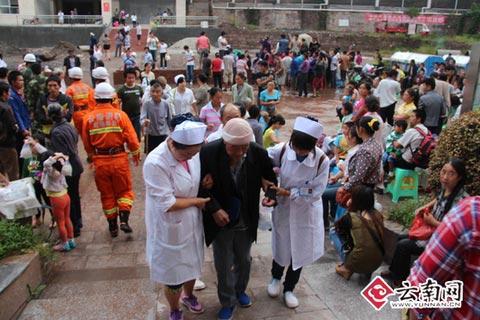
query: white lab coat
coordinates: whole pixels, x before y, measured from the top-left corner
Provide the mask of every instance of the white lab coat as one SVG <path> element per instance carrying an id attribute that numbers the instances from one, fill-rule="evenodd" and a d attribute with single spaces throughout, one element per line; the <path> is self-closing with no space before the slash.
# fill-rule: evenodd
<path id="1" fill-rule="evenodd" d="M 296 153 L 287 145 L 280 164 L 280 156 L 284 143 L 281 143 L 267 150 L 275 166 L 280 166 L 280 184 L 282 188 L 290 189 L 292 193 L 290 197 L 278 197 L 278 204 L 274 209 L 272 215 L 272 248 L 274 260 L 282 266 L 289 266 L 292 259 L 292 269 L 296 270 L 317 260 L 324 254 L 324 229 L 322 195 L 327 185 L 329 170 L 329 162 L 326 156 L 318 169 L 318 164 L 323 153 L 319 148 L 315 147 L 315 156 L 312 151 L 302 163 L 296 159 Z M 299 196 L 295 188 L 311 188 L 314 192 L 309 196 Z"/>
<path id="2" fill-rule="evenodd" d="M 200 178 L 200 160 L 198 154 L 188 161 L 190 174 L 173 156 L 167 145 L 167 141 L 164 141 L 148 155 L 143 168 L 143 174 L 146 187 L 146 206 L 145 210 L 147 235 L 146 244 L 146 257 L 150 268 L 151 278 L 158 283 L 169 285 L 178 285 L 190 280 L 200 278 L 202 265 L 204 261 L 204 236 L 201 210 L 196 207 L 191 207 L 184 209 L 170 212 L 166 211 L 176 202 L 176 197 L 183 198 L 190 198 L 197 197 Z"/>

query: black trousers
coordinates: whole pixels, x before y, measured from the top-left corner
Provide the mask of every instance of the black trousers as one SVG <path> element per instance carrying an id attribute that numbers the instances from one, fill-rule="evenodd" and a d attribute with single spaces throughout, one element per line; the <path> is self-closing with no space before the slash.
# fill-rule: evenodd
<path id="1" fill-rule="evenodd" d="M 80 175 L 76 176 L 66 177 L 66 181 L 68 186 L 68 193 L 70 197 L 71 201 L 70 206 L 70 218 L 73 225 L 74 233 L 78 233 L 83 226 L 82 221 L 81 203 L 79 189 Z"/>
<path id="2" fill-rule="evenodd" d="M 402 234 L 398 236 L 397 243 L 392 261 L 389 269 L 393 274 L 394 280 L 402 281 L 407 279 L 410 272 L 410 263 L 412 255 L 418 255 L 423 254 L 424 248 L 417 245 L 415 240 L 411 240 L 408 238 L 408 234 Z"/>
<path id="3" fill-rule="evenodd" d="M 292 293 L 294 289 L 299 280 L 301 273 L 302 268 L 296 269 L 298 270 L 293 271 L 292 266 L 292 262 L 290 262 L 290 266 L 288 267 L 284 283 L 283 282 L 284 288 L 283 292 L 292 291 Z M 274 260 L 272 260 L 272 267 L 271 271 L 272 275 L 273 278 L 279 280 L 282 278 L 283 272 L 285 267 L 281 266 Z"/>
<path id="4" fill-rule="evenodd" d="M 400 156 L 396 158 L 394 162 L 394 167 L 395 167 L 408 170 L 413 170 L 415 169 L 415 165 L 406 161 L 401 157 L 403 156 Z"/>
<path id="5" fill-rule="evenodd" d="M 383 121 L 388 123 L 393 126 L 393 119 L 395 110 L 396 102 L 394 102 L 394 103 L 386 107 L 384 107 L 380 108 L 380 115 Z"/>
<path id="6" fill-rule="evenodd" d="M 308 93 L 307 86 L 308 77 L 308 73 L 301 73 L 299 74 L 298 83 L 298 95 L 301 96 L 302 96 L 302 92 L 306 98 Z"/>
<path id="7" fill-rule="evenodd" d="M 214 87 L 219 87 L 217 88 L 222 89 L 222 87 L 223 77 L 222 72 L 213 72 L 213 79 Z"/>
<path id="8" fill-rule="evenodd" d="M 145 139 L 145 153 L 149 153 L 152 151 L 168 137 L 167 135 L 163 135 L 159 136 L 148 135 L 148 147 L 147 144 L 147 139 Z"/>

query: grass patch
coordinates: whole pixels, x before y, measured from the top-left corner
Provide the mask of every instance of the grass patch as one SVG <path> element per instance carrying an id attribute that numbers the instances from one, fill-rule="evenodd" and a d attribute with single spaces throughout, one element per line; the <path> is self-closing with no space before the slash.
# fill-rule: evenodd
<path id="1" fill-rule="evenodd" d="M 31 225 L 23 225 L 17 222 L 0 221 L 0 259 L 11 255 L 24 253 L 33 251 L 37 251 L 43 261 L 44 265 L 49 264 L 56 258 L 56 253 L 51 248 L 51 243 L 49 243 L 47 232 L 38 229 L 34 230 Z"/>
<path id="2" fill-rule="evenodd" d="M 393 205 L 388 211 L 388 218 L 393 221 L 400 223 L 404 228 L 410 228 L 411 225 L 414 218 L 414 211 L 418 208 L 422 206 L 432 200 L 428 198 L 423 196 L 418 198 L 418 202 L 413 199 L 408 199 L 400 201 L 397 205 Z"/>

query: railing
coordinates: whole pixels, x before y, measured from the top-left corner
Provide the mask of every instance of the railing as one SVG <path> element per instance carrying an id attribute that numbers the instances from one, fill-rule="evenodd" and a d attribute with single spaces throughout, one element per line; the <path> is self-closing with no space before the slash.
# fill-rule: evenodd
<path id="1" fill-rule="evenodd" d="M 26 15 L 4 14 L 0 14 L 0 25 L 8 25 L 27 26 L 50 25 L 103 25 L 103 19 L 101 15 L 74 15 L 76 16 L 66 15 L 62 17 L 64 18 L 60 18 L 56 15 Z"/>
<path id="2" fill-rule="evenodd" d="M 150 18 L 150 25 L 152 29 L 160 28 L 189 27 L 196 27 L 207 28 L 211 27 L 216 28 L 218 25 L 218 17 L 216 16 L 162 16 L 156 16 Z"/>

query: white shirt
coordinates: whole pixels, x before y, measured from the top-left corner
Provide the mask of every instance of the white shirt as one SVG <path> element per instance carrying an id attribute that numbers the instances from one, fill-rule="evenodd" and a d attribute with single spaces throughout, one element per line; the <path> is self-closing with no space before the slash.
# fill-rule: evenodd
<path id="1" fill-rule="evenodd" d="M 381 80 L 378 86 L 378 91 L 380 102 L 380 107 L 382 108 L 387 107 L 396 102 L 397 100 L 397 94 L 400 93 L 401 89 L 400 83 L 393 79 L 388 77 L 388 78 Z"/>
<path id="2" fill-rule="evenodd" d="M 186 88 L 184 93 L 183 94 L 178 92 L 177 87 L 172 90 L 173 114 L 174 115 L 181 114 L 189 112 L 193 113 L 192 106 L 195 101 L 195 99 L 194 94 L 192 90 L 188 88 Z"/>
<path id="3" fill-rule="evenodd" d="M 167 51 L 168 45 L 166 43 L 162 43 L 161 45 L 160 43 L 159 52 L 162 53 L 166 53 Z"/>
<path id="4" fill-rule="evenodd" d="M 185 57 L 186 65 L 189 66 L 194 66 L 195 64 L 194 55 L 192 51 L 190 49 L 189 51 L 185 51 L 184 55 Z"/>
<path id="5" fill-rule="evenodd" d="M 226 47 L 228 43 L 225 37 L 221 36 L 219 36 L 217 40 L 219 50 L 226 50 Z"/>

